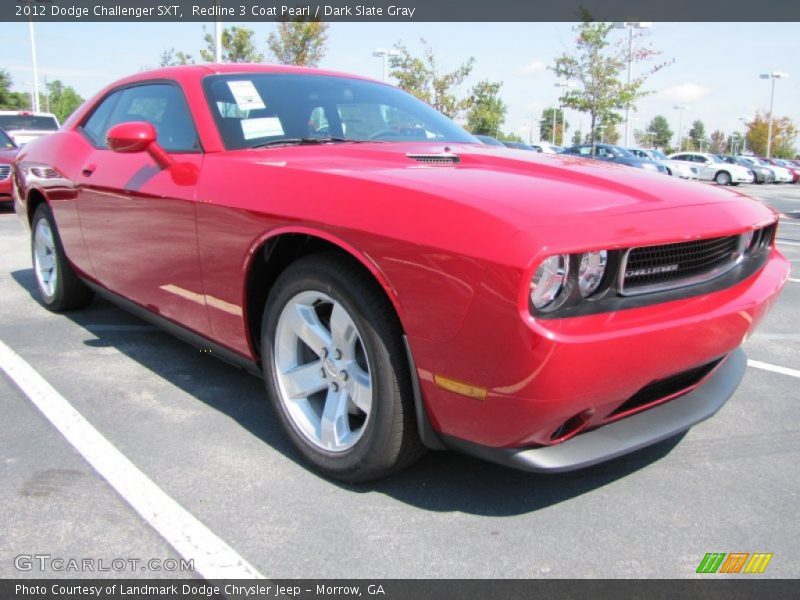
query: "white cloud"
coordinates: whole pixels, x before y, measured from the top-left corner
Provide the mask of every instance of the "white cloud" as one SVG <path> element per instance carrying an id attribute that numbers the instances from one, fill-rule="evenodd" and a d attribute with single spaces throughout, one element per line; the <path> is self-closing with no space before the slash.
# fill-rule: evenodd
<path id="1" fill-rule="evenodd" d="M 539 60 L 534 60 L 524 65 L 517 70 L 517 74 L 520 76 L 529 76 L 538 74 L 545 71 L 546 67 L 545 63 Z"/>
<path id="2" fill-rule="evenodd" d="M 711 89 L 703 86 L 691 83 L 685 83 L 678 85 L 672 86 L 662 90 L 658 95 L 661 98 L 670 101 L 691 103 L 696 102 L 704 98 L 711 93 Z"/>

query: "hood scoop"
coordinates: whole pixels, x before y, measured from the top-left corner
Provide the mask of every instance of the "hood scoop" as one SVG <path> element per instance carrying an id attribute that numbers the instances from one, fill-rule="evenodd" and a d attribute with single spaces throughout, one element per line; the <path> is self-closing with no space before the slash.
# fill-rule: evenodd
<path id="1" fill-rule="evenodd" d="M 460 157 L 449 152 L 443 152 L 441 153 L 409 153 L 405 155 L 412 160 L 420 163 L 434 165 L 452 165 L 460 163 Z"/>

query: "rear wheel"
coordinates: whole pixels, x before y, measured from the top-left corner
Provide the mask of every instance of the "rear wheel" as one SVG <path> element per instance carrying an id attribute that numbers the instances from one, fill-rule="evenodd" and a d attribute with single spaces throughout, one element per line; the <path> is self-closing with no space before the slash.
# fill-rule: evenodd
<path id="1" fill-rule="evenodd" d="M 31 244 L 33 268 L 41 301 L 50 311 L 59 312 L 83 308 L 92 302 L 94 294 L 78 277 L 67 260 L 52 213 L 48 205 L 43 203 L 36 209 L 32 222 Z"/>
<path id="2" fill-rule="evenodd" d="M 366 481 L 387 475 L 411 463 L 424 452 L 416 426 L 408 368 L 399 323 L 382 290 L 358 267 L 337 255 L 316 255 L 299 260 L 288 267 L 277 280 L 266 303 L 262 331 L 262 359 L 268 395 L 290 440 L 307 461 L 328 476 L 348 482 Z"/>
<path id="3" fill-rule="evenodd" d="M 728 172 L 724 171 L 719 171 L 715 176 L 715 181 L 718 185 L 725 186 L 730 185 L 732 180 L 731 176 Z"/>

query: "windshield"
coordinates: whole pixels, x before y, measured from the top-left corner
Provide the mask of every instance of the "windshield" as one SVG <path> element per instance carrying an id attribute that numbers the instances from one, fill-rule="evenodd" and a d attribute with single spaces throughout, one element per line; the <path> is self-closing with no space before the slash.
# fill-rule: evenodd
<path id="1" fill-rule="evenodd" d="M 16 148 L 16 146 L 12 139 L 7 135 L 4 131 L 0 130 L 0 149 L 12 149 Z"/>
<path id="2" fill-rule="evenodd" d="M 665 160 L 667 159 L 666 155 L 662 152 L 657 150 L 651 150 L 649 151 L 653 157 L 657 159 Z"/>
<path id="3" fill-rule="evenodd" d="M 0 115 L 0 128 L 7 130 L 42 130 L 53 131 L 58 130 L 58 124 L 54 116 L 40 116 L 20 114 Z"/>
<path id="4" fill-rule="evenodd" d="M 333 138 L 337 141 L 424 141 L 478 143 L 473 137 L 436 110 L 400 89 L 379 83 L 333 76 L 286 73 L 248 73 L 210 76 L 203 81 L 206 95 L 226 148 L 237 149 L 280 144 L 284 139 L 288 144 Z"/>

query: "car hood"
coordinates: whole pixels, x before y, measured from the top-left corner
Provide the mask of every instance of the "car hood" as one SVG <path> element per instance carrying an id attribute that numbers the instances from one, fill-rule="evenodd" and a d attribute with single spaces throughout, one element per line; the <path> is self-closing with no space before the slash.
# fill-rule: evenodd
<path id="1" fill-rule="evenodd" d="M 257 150 L 245 150 L 226 153 L 230 159 L 246 158 L 259 165 L 312 172 L 353 180 L 363 180 L 401 190 L 453 201 L 495 214 L 502 212 L 520 225 L 541 225 L 556 219 L 574 218 L 589 219 L 594 215 L 608 215 L 667 209 L 700 204 L 731 202 L 742 195 L 682 181 L 658 173 L 603 161 L 468 144 L 382 143 L 360 143 L 317 146 L 276 147 Z"/>

